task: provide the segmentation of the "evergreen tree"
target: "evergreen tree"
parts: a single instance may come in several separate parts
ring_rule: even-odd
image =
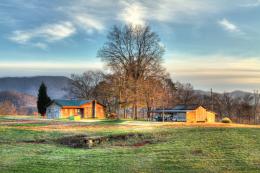
[[[49,104],[51,100],[47,94],[47,89],[46,85],[42,82],[38,91],[38,96],[37,105],[38,111],[43,117],[46,113],[46,108],[48,104]]]

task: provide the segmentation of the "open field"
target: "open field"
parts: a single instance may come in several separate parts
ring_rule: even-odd
[[[211,124],[162,123],[156,123],[141,121],[113,120],[99,121],[86,121],[76,122],[61,120],[57,121],[47,120],[24,116],[20,117],[10,116],[0,116],[0,172],[94,172],[184,172],[260,172],[260,126],[215,123]],[[109,137],[110,140],[105,141],[91,148],[76,148],[60,143],[60,139],[67,137],[71,138],[80,135],[91,137],[96,136]]]

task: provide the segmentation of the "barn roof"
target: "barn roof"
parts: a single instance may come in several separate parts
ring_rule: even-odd
[[[196,105],[178,105],[173,108],[169,109],[157,109],[150,112],[159,113],[164,113],[162,112],[167,113],[187,113],[185,112],[195,110],[200,106]]]
[[[55,103],[61,106],[80,106],[87,103],[92,102],[92,100],[53,100],[52,103]]]
[[[173,110],[194,110],[198,108],[200,106],[193,104],[195,105],[178,105],[173,108]]]

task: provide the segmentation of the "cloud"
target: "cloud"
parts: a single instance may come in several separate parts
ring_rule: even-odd
[[[121,2],[121,6],[119,16],[118,14],[118,19],[128,24],[135,24],[142,25],[150,21],[164,22],[175,23],[187,23],[194,22],[196,18],[196,20],[200,20],[204,18],[210,16],[204,14],[212,14],[217,12],[222,11],[224,6],[220,3],[213,2],[209,3],[209,1],[202,0],[198,1],[190,0],[161,0],[160,2],[154,1],[144,1],[140,2],[134,1]]]
[[[216,55],[201,56],[197,56],[184,54],[177,54],[170,57],[164,65],[170,73],[174,81],[188,82],[194,84],[195,88],[202,89],[208,89],[213,88],[213,89],[221,92],[226,91],[231,91],[237,89],[242,89],[246,90],[251,91],[258,88],[260,84],[260,57],[240,57],[221,55],[216,54]]]
[[[208,16],[204,14],[210,14],[222,10],[222,8],[218,8],[222,5],[212,2],[214,3],[209,3],[209,1],[202,0],[198,1],[190,0],[182,0],[184,1],[176,0],[163,0],[159,3],[154,1],[149,1],[150,4],[146,4],[150,7],[149,11],[154,11],[149,15],[155,20],[157,20],[161,22],[172,22],[183,23],[192,22],[195,20],[193,19],[199,20]]]
[[[218,24],[224,28],[226,30],[230,32],[240,32],[239,28],[234,24],[225,18],[221,19],[223,20],[218,21]]]
[[[245,7],[256,7],[260,6],[260,0],[257,0],[251,3],[243,4],[240,6]]]
[[[80,74],[86,71],[86,69],[93,70],[98,70],[102,69],[103,65],[102,62],[94,60],[93,59],[91,63],[79,61],[76,60],[72,62],[64,61],[51,61],[37,62],[27,61],[19,62],[15,61],[11,62],[9,61],[5,62],[0,60],[0,76],[17,76],[48,75],[54,75],[69,76],[73,73],[78,73]]]
[[[100,32],[104,30],[105,28],[105,24],[104,19],[111,20],[112,17],[113,18],[110,13],[108,14],[107,14],[110,10],[114,10],[109,6],[106,5],[110,5],[112,4],[107,4],[107,2],[105,2],[97,0],[90,0],[87,2],[83,0],[75,0],[68,3],[62,4],[55,10],[60,13],[67,19],[77,27],[77,29],[81,29],[85,30],[88,34],[93,34],[95,31]]]
[[[46,50],[48,46],[47,45],[47,44],[39,42],[36,43],[32,45],[37,48],[39,48],[45,50]]]
[[[40,39],[44,41],[45,42],[53,42],[65,39],[65,38],[69,37],[75,33],[76,32],[76,28],[74,27],[72,23],[68,22],[61,22],[57,24],[50,24],[44,25],[40,27],[29,30],[18,30],[14,31],[10,37],[8,38],[12,41],[21,44],[30,44],[30,42],[36,39]],[[35,47],[44,48],[46,48],[46,44],[45,44],[37,42],[33,45],[35,45]]]
[[[128,3],[124,2],[123,4],[124,8],[122,9],[120,14],[118,15],[118,19],[126,23],[126,24],[139,25],[145,25],[146,20],[148,15],[146,7],[145,7],[140,3],[137,2],[133,3]]]
[[[13,33],[9,38],[10,40],[20,44],[24,44],[28,42],[32,37],[32,34],[29,32],[23,31],[17,30],[19,31],[14,31]]]
[[[104,24],[99,21],[88,15],[84,14],[80,14],[72,16],[74,17],[75,21],[78,25],[78,26],[83,28],[89,33],[93,33],[93,30],[102,31],[104,28]]]

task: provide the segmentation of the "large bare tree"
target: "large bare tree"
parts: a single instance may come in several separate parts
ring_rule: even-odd
[[[102,81],[104,80],[104,76],[103,72],[99,71],[87,71],[80,75],[74,74],[71,75],[71,79],[72,79],[70,86],[71,85],[69,89],[70,89],[70,94],[74,97],[82,99],[95,99],[97,96],[96,90],[95,89],[98,84]]]
[[[176,85],[177,91],[177,95],[178,103],[181,104],[187,105],[188,104],[193,104],[196,98],[195,97],[195,93],[193,87],[190,83],[187,83],[183,84],[179,82],[177,82]]]
[[[135,119],[137,118],[138,98],[140,95],[139,91],[142,86],[140,86],[143,81],[153,76],[156,76],[165,72],[161,65],[162,59],[164,52],[164,48],[160,42],[158,35],[154,32],[152,32],[149,26],[137,26],[127,25],[123,27],[114,26],[110,33],[108,34],[107,41],[101,49],[99,50],[98,55],[106,64],[112,72],[118,73],[123,76],[125,82],[131,81],[132,85],[130,87],[132,91],[133,102],[133,110]]]

